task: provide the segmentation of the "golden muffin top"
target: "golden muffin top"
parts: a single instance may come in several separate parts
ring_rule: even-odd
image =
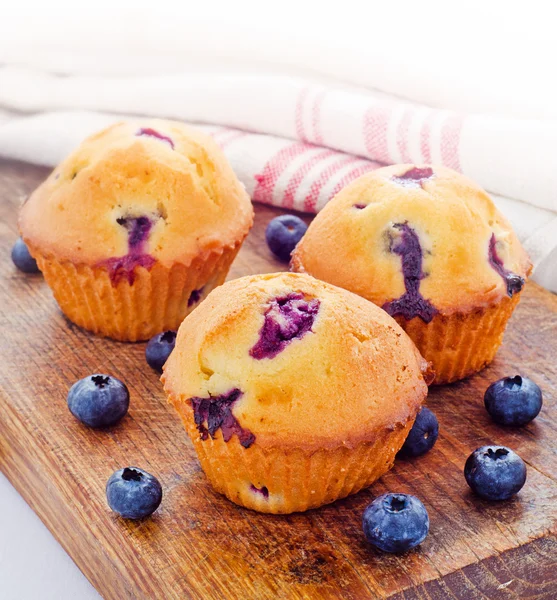
[[[531,269],[531,263],[510,225],[497,209],[487,194],[467,178],[445,167],[422,165],[395,165],[376,170],[361,177],[339,192],[318,215],[293,253],[292,264],[293,270],[307,273],[356,293],[384,308],[392,315],[401,315],[407,319],[418,316],[428,323],[437,311],[445,314],[484,306],[520,291]]]
[[[267,446],[314,448],[348,446],[375,440],[379,432],[400,427],[415,417],[427,393],[428,366],[406,334],[388,314],[356,295],[303,274],[280,273],[244,277],[227,283],[213,291],[184,321],[179,329],[175,348],[164,367],[163,382],[171,401],[182,417],[194,419],[202,440],[222,435],[226,442],[235,435],[246,449],[255,443]]]
[[[53,255],[58,259],[93,266],[106,264],[110,268],[110,261],[127,256],[136,257],[129,263],[158,262],[168,267],[177,262],[188,266],[193,258],[207,251],[236,244],[246,235],[253,221],[253,211],[250,199],[217,144],[208,135],[177,122],[161,120],[118,123],[88,138],[52,172],[46,181],[39,186],[22,208],[19,224],[23,239],[44,255]]]

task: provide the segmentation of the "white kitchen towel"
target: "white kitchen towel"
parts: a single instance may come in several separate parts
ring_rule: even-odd
[[[254,200],[302,211],[317,212],[338,190],[359,175],[384,163],[405,162],[442,164],[463,172],[488,190],[514,226],[535,263],[535,280],[557,291],[557,121],[517,117],[511,109],[504,116],[463,110],[462,93],[452,95],[448,87],[455,85],[455,72],[446,69],[449,83],[436,90],[421,84],[426,76],[431,84],[435,63],[416,62],[409,72],[395,62],[396,44],[386,56],[376,41],[349,45],[346,37],[319,37],[316,28],[302,27],[302,39],[245,24],[234,28],[210,20],[195,27],[190,20],[184,36],[184,23],[150,14],[138,20],[128,13],[110,19],[110,25],[101,37],[91,21],[65,26],[53,20],[45,27],[6,28],[0,40],[0,112],[0,155],[51,165],[55,164],[88,134],[116,118],[137,115],[168,117],[204,125],[221,145]],[[437,96],[448,103],[431,106]]]
[[[215,124],[307,142],[389,164],[404,162],[441,164],[462,172],[493,193],[522,201],[557,212],[557,122],[506,118],[489,115],[459,113],[410,103],[372,91],[344,86],[316,84],[297,77],[238,73],[193,73],[128,77],[60,75],[21,67],[5,66],[0,69],[0,107],[32,113],[75,109],[169,117],[191,122]]]

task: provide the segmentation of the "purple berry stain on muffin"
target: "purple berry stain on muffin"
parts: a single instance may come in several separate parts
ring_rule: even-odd
[[[433,170],[429,167],[420,168],[414,166],[406,172],[400,175],[393,176],[391,180],[397,184],[406,187],[414,188],[423,187],[423,182],[431,179],[434,175]]]
[[[513,297],[514,293],[519,293],[523,288],[525,281],[522,277],[506,269],[501,258],[498,254],[497,249],[497,242],[494,232],[490,238],[489,247],[489,261],[494,270],[502,277],[506,284],[508,297]]]
[[[265,499],[269,499],[269,492],[267,487],[265,486],[260,487],[262,488],[258,488],[254,485],[252,483],[250,486],[250,491],[251,491],[256,494],[261,496]]]
[[[188,300],[188,307],[190,307],[199,302],[204,289],[202,286],[202,288],[195,290],[192,291]]]
[[[353,208],[355,208],[359,210],[365,209],[368,206],[366,205],[367,204],[357,203],[353,205]]]
[[[245,448],[249,448],[255,440],[255,435],[248,430],[242,427],[232,413],[233,404],[242,396],[242,391],[235,388],[224,394],[213,396],[207,398],[193,397],[189,399],[194,412],[194,420],[202,440],[207,440],[209,436],[214,439],[216,432],[220,429],[222,433],[224,442],[228,442],[234,434],[237,436],[241,445]]]
[[[135,135],[138,136],[146,136],[155,138],[168,144],[174,150],[174,143],[170,137],[166,136],[155,130],[151,128],[140,128]]]
[[[135,277],[135,267],[141,266],[147,269],[151,269],[157,260],[144,252],[145,244],[149,236],[153,223],[147,216],[140,216],[138,217],[122,217],[117,219],[118,224],[126,229],[128,233],[128,254],[120,257],[114,257],[101,262],[107,267],[112,285],[116,286],[123,278],[127,278],[129,285],[133,284]]]
[[[293,292],[284,297],[276,298],[272,300],[264,315],[264,324],[260,331],[260,337],[256,344],[249,351],[250,356],[258,360],[266,358],[273,358],[278,354],[294,339],[301,339],[307,332],[311,330],[320,306],[320,302],[317,298],[306,300],[303,294]]]
[[[400,235],[395,237],[390,234],[390,252],[397,254],[401,257],[402,269],[406,292],[399,298],[385,303],[382,308],[392,316],[400,315],[409,320],[418,315],[425,323],[429,323],[438,311],[428,300],[424,299],[419,290],[421,280],[425,276],[422,270],[422,262],[423,254],[419,238],[415,231],[406,223],[396,223],[392,227],[400,231]]]
[[[121,218],[117,219],[117,223],[128,230],[128,241],[130,252],[133,250],[137,250],[141,251],[143,246],[147,239],[152,226],[152,222],[146,215],[134,218]]]

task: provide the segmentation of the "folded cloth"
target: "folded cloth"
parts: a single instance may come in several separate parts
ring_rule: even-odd
[[[5,64],[0,69],[0,155],[54,166],[86,135],[117,118],[133,115],[169,117],[203,125],[220,143],[253,199],[294,210],[316,212],[342,187],[360,175],[383,164],[402,162],[441,164],[460,171],[486,188],[513,225],[535,264],[534,280],[557,292],[557,171],[553,166],[557,135],[557,122],[448,110],[412,102],[412,97],[423,99],[423,93],[418,94],[414,74],[407,90],[398,85],[397,92],[405,92],[406,100],[373,89],[354,86],[365,82],[355,71],[345,82],[316,75],[320,65],[312,58],[314,70],[303,77],[281,73],[261,74],[261,66],[226,73],[213,64],[199,63],[197,70],[180,64],[174,72],[144,69],[133,53],[134,70],[117,66],[124,55],[111,52],[112,69],[106,59],[96,64],[91,59],[87,40],[76,54],[65,52],[1,55]],[[371,63],[370,80],[383,81],[377,63]],[[196,44],[206,44],[193,58],[204,57],[211,44],[198,36]],[[155,45],[149,46],[147,54],[157,57]],[[231,61],[240,52],[231,48]],[[122,69],[132,75],[122,76]]]
[[[171,117],[193,122],[216,124],[303,141],[368,158],[386,164],[406,162],[439,164],[461,171],[490,192],[522,201],[557,212],[557,171],[554,167],[554,149],[557,145],[557,122],[506,118],[489,115],[467,114],[412,104],[378,92],[345,86],[316,84],[301,78],[277,75],[213,73],[143,76],[121,78],[77,75],[63,76],[27,68],[6,66],[0,69],[0,106],[20,111],[35,112],[74,109]]]

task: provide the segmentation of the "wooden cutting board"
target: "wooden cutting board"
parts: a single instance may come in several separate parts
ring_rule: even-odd
[[[460,598],[557,598],[557,409],[557,297],[530,283],[511,322],[503,346],[493,365],[472,379],[450,386],[432,389],[428,403],[440,420],[440,437],[434,449],[424,457],[410,461],[398,461],[393,470],[368,490],[320,509],[289,516],[267,516],[239,508],[212,491],[200,469],[192,447],[173,409],[166,403],[158,377],[144,362],[144,344],[125,344],[94,337],[68,322],[61,314],[41,276],[27,276],[15,270],[8,255],[16,236],[16,211],[21,201],[45,176],[48,170],[12,162],[0,163],[0,317],[1,321],[0,392],[0,467],[105,599],[165,599],[204,598],[216,599],[327,598]],[[432,531],[420,548],[403,556],[384,555],[366,544],[361,531],[361,515],[368,502],[385,491],[408,492],[419,496],[429,510]],[[507,503],[488,503],[470,494],[462,473],[465,459],[476,447],[489,443],[505,444],[516,450],[528,464],[528,481],[519,495]],[[88,430],[73,418],[66,407],[66,393],[72,382],[94,372],[106,372],[123,380],[131,390],[131,411],[120,425],[105,431]],[[522,429],[502,429],[491,422],[483,406],[483,394],[490,381],[518,373],[529,376],[543,388],[545,405],[535,422]],[[129,522],[116,517],[105,504],[105,482],[114,470],[128,465],[143,467],[157,476],[164,486],[164,500],[157,514],[143,522]],[[265,225],[279,210],[256,206],[256,223],[230,273],[230,277],[280,270],[284,267],[271,257],[264,240]]]

